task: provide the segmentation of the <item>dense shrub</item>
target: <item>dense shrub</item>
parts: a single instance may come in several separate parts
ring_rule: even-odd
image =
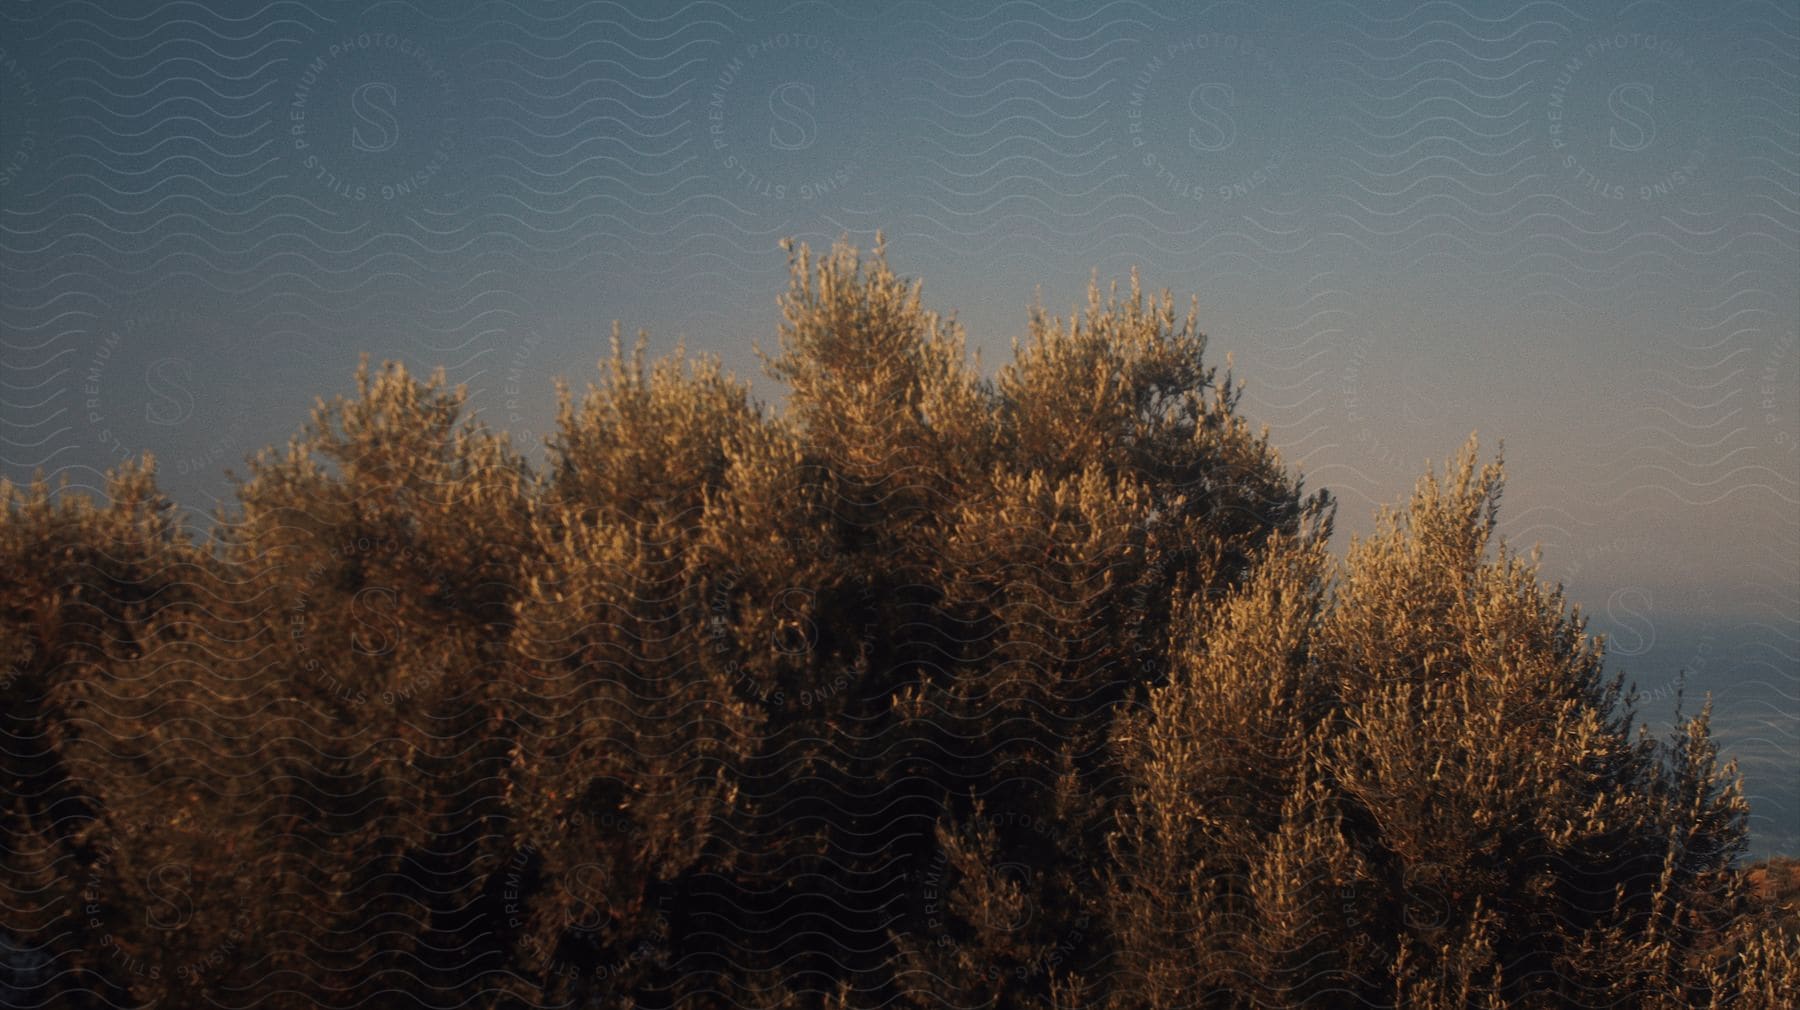
[[[839,247],[819,259],[798,248],[771,373],[789,392],[771,409],[709,359],[627,357],[616,334],[598,386],[567,395],[543,473],[463,412],[464,393],[391,364],[358,372],[356,396],[321,404],[292,444],[252,459],[235,506],[204,539],[174,525],[146,464],[114,474],[106,505],[44,486],[3,487],[4,806],[5,1002],[29,1006],[223,1006],[1640,1007],[1784,1005],[1800,975],[1800,943],[1742,866],[1747,808],[1699,713],[1661,742],[1636,725],[1631,694],[1574,608],[1494,532],[1502,474],[1470,445],[1338,560],[1326,551],[1334,505],[1303,486],[1238,412],[1238,386],[1208,363],[1194,315],[1138,289],[1097,288],[1068,320],[1036,311],[1012,361],[988,378],[966,353],[962,331],[875,257]]]

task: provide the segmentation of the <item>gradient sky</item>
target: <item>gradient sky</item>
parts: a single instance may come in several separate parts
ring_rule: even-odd
[[[223,470],[295,431],[315,396],[346,390],[359,352],[447,369],[490,424],[540,439],[553,416],[552,377],[589,378],[612,320],[649,331],[657,352],[681,338],[754,376],[753,341],[772,346],[786,235],[820,245],[885,229],[896,268],[924,279],[928,303],[957,311],[990,368],[1004,357],[1038,289],[1057,312],[1077,304],[1092,270],[1198,296],[1216,354],[1232,353],[1250,411],[1312,484],[1337,493],[1347,534],[1475,431],[1507,446],[1507,534],[1545,547],[1547,576],[1565,580],[1664,719],[1677,670],[1717,696],[1726,739],[1749,767],[1759,845],[1799,853],[1800,672],[1800,20],[1792,3],[1553,3],[826,3],[127,3],[74,0],[0,7],[0,464],[15,479],[39,469],[88,487],[124,455],[155,451],[167,489],[200,512],[228,493]]]

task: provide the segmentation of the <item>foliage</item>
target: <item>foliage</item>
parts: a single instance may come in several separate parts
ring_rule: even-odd
[[[358,369],[356,395],[324,403],[285,450],[260,453],[208,539],[174,526],[147,463],[113,474],[106,505],[40,483],[0,488],[4,690],[6,999],[19,1005],[419,1006],[1492,1007],[1780,1006],[1800,978],[1800,945],[1742,868],[1747,806],[1700,713],[1661,742],[1636,725],[1632,695],[1562,593],[1494,535],[1503,472],[1470,445],[1337,561],[1327,550],[1333,503],[1306,490],[1238,411],[1239,385],[1210,365],[1195,316],[1139,289],[1097,286],[1067,320],[1035,310],[1009,364],[986,377],[955,320],[925,310],[918,285],[842,245],[819,257],[796,247],[771,374],[790,394],[771,410],[709,358],[626,356],[616,333],[598,385],[569,395],[542,474],[464,412],[465,392],[392,364]]]

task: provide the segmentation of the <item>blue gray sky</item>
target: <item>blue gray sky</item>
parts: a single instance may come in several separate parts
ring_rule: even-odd
[[[844,233],[865,246],[883,229],[898,269],[924,279],[928,303],[958,313],[990,368],[1005,356],[1035,296],[1059,312],[1080,301],[1092,270],[1196,296],[1217,355],[1232,354],[1250,411],[1309,480],[1338,494],[1346,535],[1474,432],[1507,446],[1507,534],[1544,547],[1546,575],[1566,581],[1664,720],[1677,672],[1716,697],[1727,741],[1749,768],[1759,846],[1800,852],[1800,620],[1800,15],[1786,3],[1149,2],[627,3],[70,2],[9,3],[0,12],[0,461],[15,479],[39,470],[87,487],[124,456],[155,451],[166,487],[200,513],[229,492],[223,471],[296,430],[315,396],[346,390],[359,352],[447,370],[488,422],[534,444],[553,418],[552,377],[591,377],[612,320],[649,331],[654,351],[685,341],[753,377],[752,343],[772,346],[786,235],[823,246]]]

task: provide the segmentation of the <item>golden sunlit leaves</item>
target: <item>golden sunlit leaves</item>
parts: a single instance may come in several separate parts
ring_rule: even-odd
[[[543,473],[465,413],[466,391],[391,363],[357,369],[355,395],[322,402],[285,450],[260,453],[207,543],[175,526],[146,462],[115,473],[104,505],[42,486],[0,488],[0,648],[4,649],[7,935],[67,966],[36,1006],[83,988],[97,1005],[409,1006],[1224,1007],[1780,1006],[1800,973],[1797,942],[1758,911],[1741,868],[1747,810],[1733,766],[1720,764],[1704,711],[1662,744],[1635,728],[1630,697],[1559,592],[1493,535],[1503,470],[1469,447],[1335,564],[1325,549],[1333,515],[1236,411],[1241,385],[1209,364],[1194,308],[1097,282],[1068,320],[1035,310],[1010,362],[986,378],[953,319],[926,310],[920,286],[843,243],[821,256],[793,245],[773,376],[789,386],[785,405],[767,409],[709,356],[627,354],[617,334],[584,396],[564,393]]]

